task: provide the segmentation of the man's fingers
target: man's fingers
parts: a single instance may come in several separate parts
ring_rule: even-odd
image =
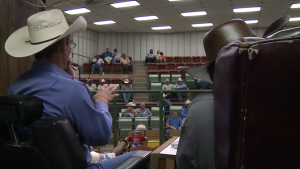
[[[112,94],[113,98],[118,97],[120,95],[118,94]]]

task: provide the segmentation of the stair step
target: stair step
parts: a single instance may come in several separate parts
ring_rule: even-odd
[[[141,74],[139,71],[137,75],[136,73],[132,74],[133,79],[134,78],[147,78],[148,80],[148,78],[147,74]]]
[[[148,87],[134,87],[134,90],[148,90]]]

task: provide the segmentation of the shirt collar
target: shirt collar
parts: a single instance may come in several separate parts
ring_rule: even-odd
[[[46,61],[37,60],[35,61],[34,61],[32,66],[31,69],[33,70],[40,71],[38,72],[43,71],[53,72],[63,77],[64,78],[73,79],[73,77],[56,65],[50,62]]]

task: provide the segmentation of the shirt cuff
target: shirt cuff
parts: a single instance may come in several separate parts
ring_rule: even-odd
[[[100,102],[96,102],[96,109],[98,110],[102,110],[108,112],[108,105],[106,103],[99,101]]]

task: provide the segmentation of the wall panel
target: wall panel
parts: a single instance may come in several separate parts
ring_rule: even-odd
[[[185,54],[185,34],[183,33],[179,33],[178,36],[179,34],[178,38],[178,42],[177,40],[178,46],[178,56],[184,56]]]
[[[134,36],[134,53],[132,57],[133,60],[138,60],[136,61],[141,60],[142,60],[141,55],[142,57],[141,52],[141,34],[139,33],[135,33]]]
[[[140,42],[141,46],[140,44],[141,50],[141,55],[140,53],[141,60],[145,60],[145,57],[148,52],[149,54],[149,50],[147,48],[147,41],[146,43],[147,39],[147,34],[143,33],[141,35]]]
[[[128,47],[126,55],[133,57],[135,48],[134,47],[135,42],[134,39],[135,41],[134,34],[133,33],[129,33],[128,36],[128,43],[127,47]]]

